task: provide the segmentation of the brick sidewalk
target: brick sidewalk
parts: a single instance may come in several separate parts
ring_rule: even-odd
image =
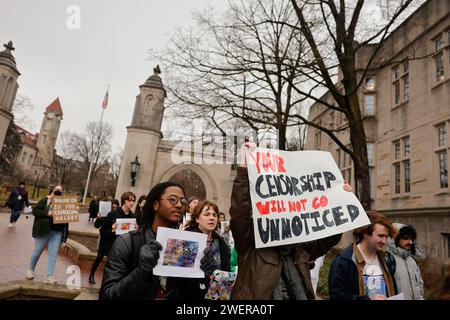
[[[8,228],[9,220],[9,213],[0,213],[0,284],[16,280],[24,280],[32,252],[34,248],[34,240],[32,237],[32,228],[34,217],[30,214],[29,219],[25,219],[25,215],[21,215],[15,228]],[[70,258],[59,254],[56,264],[54,277],[58,280],[58,284],[65,284],[67,279],[72,274],[66,274],[66,268],[74,264]],[[47,264],[48,260],[47,252],[45,249],[40,258],[36,267],[34,281],[43,282],[47,279]],[[97,271],[96,275],[96,284],[92,285],[88,283],[88,272],[81,270],[81,287],[89,287],[100,288],[102,273]],[[94,227],[88,225],[86,216],[83,213],[80,217],[79,228],[88,229],[95,233]]]

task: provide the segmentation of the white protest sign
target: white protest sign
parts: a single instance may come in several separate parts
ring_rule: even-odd
[[[161,244],[163,248],[160,252],[160,257],[157,264],[153,270],[153,275],[192,278],[204,278],[204,273],[200,268],[200,261],[204,254],[207,242],[207,235],[202,233],[185,231],[171,228],[158,227],[156,240]]]
[[[116,234],[117,235],[125,234],[131,231],[137,230],[138,228],[136,221],[136,219],[132,218],[124,218],[122,219],[117,219],[116,222],[117,223]]]
[[[112,203],[108,201],[100,201],[99,204],[99,213],[101,217],[106,217],[111,210],[112,206]]]
[[[32,207],[30,206],[28,206],[24,208],[24,213],[27,214],[32,212]]]
[[[343,190],[344,181],[341,173],[330,153],[322,151],[298,151],[290,152],[271,149],[256,148],[246,154],[252,204],[256,248],[277,246],[310,241],[319,239],[345,232],[371,223],[364,210],[354,193]]]

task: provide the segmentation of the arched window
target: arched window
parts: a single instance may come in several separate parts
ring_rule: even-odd
[[[184,187],[187,197],[197,196],[201,199],[206,199],[206,189],[204,184],[200,177],[193,171],[189,169],[183,169],[171,177],[168,181],[176,182],[180,184]]]

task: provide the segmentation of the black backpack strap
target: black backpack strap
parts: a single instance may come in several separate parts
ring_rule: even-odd
[[[132,270],[133,269],[135,269],[139,264],[139,256],[141,247],[145,245],[145,231],[142,229],[138,229],[140,230],[130,232],[131,246],[131,260],[130,258]]]

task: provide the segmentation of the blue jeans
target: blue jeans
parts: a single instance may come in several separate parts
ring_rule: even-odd
[[[47,275],[52,276],[54,272],[56,261],[58,254],[60,244],[62,239],[63,231],[52,231],[48,235],[40,237],[35,237],[35,248],[32,254],[29,266],[29,270],[34,270],[39,259],[47,243],[48,245],[48,270]]]
[[[11,209],[10,222],[10,223],[14,223],[19,219],[21,212],[21,210]]]

